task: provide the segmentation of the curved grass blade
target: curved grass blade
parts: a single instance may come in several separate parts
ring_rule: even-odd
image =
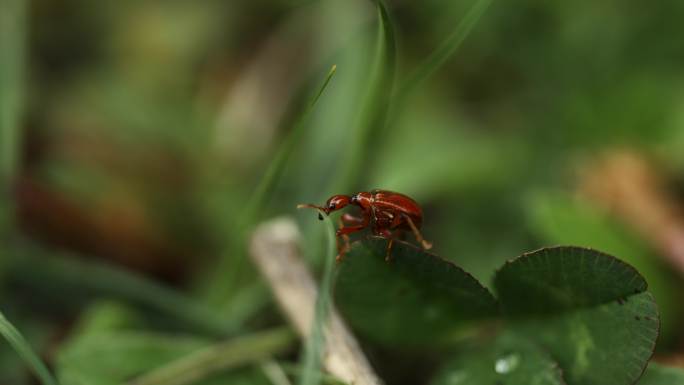
[[[57,385],[56,381],[45,365],[35,353],[27,342],[15,327],[0,312],[0,333],[9,343],[16,352],[25,362],[36,376],[40,379],[43,385]]]
[[[186,324],[196,331],[216,336],[224,336],[235,332],[239,325],[234,324],[230,318],[220,316],[207,306],[181,293],[150,280],[113,266],[45,252],[40,247],[24,247],[17,243],[13,249],[20,251],[10,260],[8,268],[12,270],[12,279],[16,279],[18,283],[45,291],[46,297],[59,293],[61,301],[76,301],[86,296],[110,296],[124,299],[171,316]]]
[[[57,378],[61,385],[121,385],[130,379],[211,346],[208,339],[175,333],[166,333],[134,329],[127,327],[111,326],[101,329],[87,325],[91,330],[83,330],[75,332],[59,346],[55,365]]]
[[[302,136],[304,132],[305,125],[317,102],[329,84],[336,71],[336,65],[333,65],[327,75],[323,82],[295,123],[294,127],[285,140],[279,147],[276,154],[269,164],[265,172],[247,205],[241,219],[241,224],[243,228],[256,221],[260,210],[264,205],[266,200],[282,173],[288,158],[297,143]]]
[[[398,90],[396,100],[397,104],[394,112],[401,108],[407,97],[411,93],[442,66],[459,48],[492,2],[492,0],[477,0],[458,25],[452,34],[423,62],[418,67],[401,86]]]
[[[382,0],[376,0],[378,26],[374,58],[368,88],[363,100],[361,112],[355,126],[353,142],[349,147],[351,150],[345,153],[346,157],[339,163],[344,166],[331,191],[345,191],[351,189],[358,179],[364,165],[372,155],[372,146],[385,124],[393,92],[396,63],[396,48],[394,28],[386,8]]]
[[[125,385],[181,385],[192,384],[220,371],[232,368],[252,362],[259,361],[288,349],[295,340],[295,335],[290,329],[280,328],[241,337],[200,350],[178,359],[129,381]]]
[[[336,72],[336,65],[333,65],[321,85],[313,96],[305,109],[298,118],[292,130],[278,149],[276,154],[269,164],[264,174],[241,215],[238,219],[237,230],[235,234],[229,234],[232,238],[232,246],[221,259],[220,263],[208,280],[208,291],[219,305],[225,307],[225,298],[233,298],[233,294],[239,290],[233,290],[241,284],[240,278],[251,275],[244,274],[245,246],[244,242],[252,225],[257,222],[262,208],[265,204],[270,194],[283,172],[288,158],[305,131],[306,123],[314,108]]]
[[[321,85],[311,99],[304,110],[298,117],[293,128],[279,147],[275,155],[267,167],[255,190],[238,220],[236,233],[228,234],[231,238],[233,247],[227,251],[227,256],[222,257],[221,264],[215,270],[216,274],[209,279],[209,291],[215,293],[214,297],[224,298],[232,296],[225,294],[231,292],[236,285],[237,278],[243,275],[244,251],[244,240],[252,225],[257,222],[262,209],[285,168],[288,158],[304,133],[307,121],[318,101],[329,84],[336,72],[337,66],[333,65]]]
[[[328,312],[331,305],[331,292],[336,250],[336,238],[334,226],[329,216],[325,215],[324,217],[326,224],[326,258],[324,267],[323,278],[318,293],[311,333],[304,346],[303,356],[301,362],[301,376],[297,384],[304,385],[316,385],[320,383],[321,379],[321,369],[322,355],[325,348],[324,326],[327,321]]]

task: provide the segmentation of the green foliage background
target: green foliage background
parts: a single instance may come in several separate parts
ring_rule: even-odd
[[[295,381],[302,377],[297,363],[300,344],[287,330],[266,287],[245,258],[245,241],[253,224],[276,215],[295,215],[304,235],[303,251],[314,270],[325,266],[324,230],[311,212],[294,212],[297,202],[323,202],[329,195],[381,187],[410,195],[425,207],[424,235],[435,244],[434,252],[452,260],[491,290],[496,269],[512,257],[543,246],[565,244],[592,247],[614,255],[638,268],[660,308],[661,329],[656,356],[670,363],[682,350],[682,275],[665,261],[663,248],[639,230],[640,218],[627,218],[586,191],[587,178],[611,154],[629,154],[648,163],[674,213],[684,205],[684,32],[681,26],[684,2],[669,0],[648,4],[631,0],[594,2],[393,0],[380,3],[364,0],[157,1],[123,2],[5,0],[0,9],[0,310],[34,349],[62,384],[154,383],[192,358],[199,369],[219,356],[222,370],[206,370],[195,383],[269,384],[268,361]],[[397,324],[372,334],[374,326],[363,326],[368,350],[391,384],[421,383],[438,374],[439,349],[417,363],[413,374],[383,370],[393,362],[415,358],[411,349],[390,349],[374,340],[391,339]],[[9,343],[0,345],[0,383],[30,384],[35,373],[49,383],[38,363],[28,371]],[[653,363],[643,383],[682,381],[680,372]],[[555,368],[540,361],[539,371],[553,381]],[[451,364],[459,366],[473,358],[461,353]],[[528,354],[545,358],[548,354],[530,345]],[[497,344],[476,354],[499,355]],[[326,78],[332,65],[338,66],[333,78]]]

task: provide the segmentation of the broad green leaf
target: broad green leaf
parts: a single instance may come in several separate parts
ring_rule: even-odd
[[[613,257],[591,249],[575,247],[556,247],[542,249],[525,254],[521,257],[508,262],[497,273],[495,280],[500,300],[508,314],[523,314],[556,313],[561,311],[598,305],[645,291],[648,285],[641,275],[631,266]]]
[[[677,367],[670,367],[664,366],[654,363],[650,363],[645,371],[643,376],[638,383],[640,385],[684,385],[684,369]]]
[[[561,371],[557,363],[545,352],[538,347],[526,340],[508,333],[504,333],[498,337],[484,348],[462,351],[454,359],[450,360],[431,383],[433,385],[531,385],[564,385]]]
[[[528,215],[533,231],[549,244],[571,244],[581,246],[591,246],[602,250],[612,255],[616,255],[636,268],[649,284],[649,290],[656,299],[661,317],[660,339],[667,342],[679,332],[679,322],[682,312],[678,295],[679,285],[676,275],[666,267],[646,242],[617,221],[609,217],[601,210],[585,200],[575,199],[567,194],[546,192],[534,194],[529,201]]]
[[[390,261],[385,261],[387,240],[380,238],[372,238],[366,241],[354,243],[338,269],[334,296],[337,305],[349,323],[368,337],[384,343],[418,345],[435,344],[441,342],[466,322],[493,317],[499,313],[497,303],[489,291],[474,278],[455,264],[407,243],[395,241]]]
[[[512,318],[512,327],[548,350],[563,370],[565,379],[569,385],[592,385],[597,384],[626,385],[634,383],[642,373],[653,352],[659,328],[659,315],[652,295],[646,291],[647,286],[645,281],[634,268],[613,257],[594,250],[575,247],[556,247],[531,252],[505,264],[495,277],[495,286],[505,313]]]

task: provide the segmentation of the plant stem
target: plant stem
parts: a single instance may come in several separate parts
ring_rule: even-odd
[[[238,338],[215,345],[181,358],[161,367],[140,376],[126,383],[128,385],[179,385],[190,384],[223,370],[232,368],[252,362],[261,360],[282,352],[290,348],[295,339],[294,333],[288,328],[279,328]]]
[[[61,298],[66,293],[74,293],[73,297],[79,297],[85,293],[111,296],[127,300],[169,315],[184,322],[196,331],[216,336],[226,336],[236,331],[238,327],[230,318],[217,315],[215,311],[203,304],[177,291],[135,274],[106,264],[88,261],[69,256],[49,253],[38,247],[14,242],[11,248],[17,251],[10,260],[7,268],[12,270],[12,278],[23,284],[34,288],[38,282],[41,288],[48,290],[48,294],[61,293]]]
[[[333,65],[327,75],[324,81],[312,98],[303,112],[299,117],[292,130],[285,140],[278,149],[277,153],[269,164],[266,171],[260,181],[247,205],[245,210],[242,215],[240,224],[243,230],[251,224],[255,223],[261,210],[265,204],[266,200],[280,176],[287,163],[288,158],[292,152],[296,144],[300,139],[304,132],[305,125],[316,104],[336,72],[336,65]]]
[[[394,110],[395,113],[402,108],[406,98],[420,85],[440,68],[460,47],[489,6],[493,0],[477,0],[467,13],[451,35],[436,49],[427,58],[398,89],[395,100],[396,104]]]
[[[327,246],[325,256],[324,272],[316,300],[314,318],[311,333],[304,346],[303,359],[301,364],[302,370],[302,375],[298,384],[305,385],[318,385],[321,380],[321,374],[320,370],[322,358],[326,343],[324,332],[324,326],[327,322],[327,317],[331,302],[332,279],[335,261],[336,249],[336,240],[335,229],[330,216],[324,216],[326,225]]]
[[[30,346],[24,338],[14,326],[0,312],[0,333],[9,343],[16,352],[26,363],[33,372],[41,381],[42,385],[57,385],[57,382],[40,358],[35,354]]]
[[[294,222],[287,218],[278,218],[262,224],[256,229],[251,241],[250,256],[270,286],[283,312],[299,335],[304,339],[310,338],[312,331],[318,294],[317,285],[299,251],[299,231]],[[332,305],[328,304],[328,316],[322,328],[323,336],[321,340],[326,342],[325,351],[322,358],[324,367],[329,373],[347,383],[357,385],[382,385],[381,381],[373,370],[355,338]]]
[[[374,139],[378,138],[377,133],[382,131],[384,126],[393,93],[396,57],[396,46],[393,27],[387,11],[382,0],[376,1],[378,25],[374,57],[367,89],[362,101],[360,113],[354,125],[354,134],[350,149],[339,163],[343,166],[330,191],[337,192],[351,190],[358,186],[364,164],[370,160],[373,156]]]
[[[317,103],[336,72],[336,65],[333,65],[322,83],[304,110],[299,116],[293,128],[279,148],[270,163],[250,199],[238,219],[236,234],[230,235],[233,240],[232,247],[228,249],[215,270],[215,274],[209,278],[210,284],[208,291],[212,293],[222,301],[226,298],[232,298],[231,294],[243,282],[239,280],[246,276],[244,264],[245,256],[245,241],[252,227],[256,223],[271,192],[278,181],[287,163],[289,157],[298,142],[305,132],[306,124]]]

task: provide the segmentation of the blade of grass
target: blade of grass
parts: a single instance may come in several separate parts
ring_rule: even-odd
[[[333,65],[327,75],[322,84],[312,98],[303,112],[299,117],[292,130],[279,147],[277,153],[269,164],[265,172],[248,203],[241,219],[241,224],[245,227],[251,223],[255,223],[261,210],[282,173],[287,163],[288,158],[304,133],[305,125],[317,102],[329,84],[336,71],[336,65]]]
[[[440,68],[459,48],[492,2],[492,0],[476,0],[476,2],[465,15],[452,34],[419,65],[402,85],[398,88],[395,100],[396,104],[392,107],[393,117],[402,108],[408,96],[417,89],[420,85]]]
[[[372,155],[372,148],[378,129],[384,126],[388,111],[393,90],[396,62],[396,47],[394,29],[383,0],[375,0],[377,10],[378,26],[374,56],[368,89],[364,97],[360,114],[356,123],[349,152],[345,152],[345,157],[339,164],[344,166],[330,191],[349,191],[359,183],[359,178],[364,165]]]
[[[60,300],[66,301],[83,294],[98,296],[110,296],[123,299],[169,315],[185,323],[197,331],[216,336],[224,336],[235,332],[238,327],[230,318],[220,316],[209,307],[181,293],[145,278],[119,268],[105,264],[47,252],[38,247],[15,244],[16,255],[11,258],[7,267],[11,272],[8,276],[26,286],[39,288],[47,293],[58,293]],[[66,296],[65,293],[74,293]]]
[[[45,365],[37,355],[35,354],[30,346],[24,338],[14,326],[0,312],[0,333],[5,338],[20,357],[21,357],[43,385],[57,385],[56,381]]]
[[[20,120],[22,112],[24,71],[25,65],[26,17],[27,3],[23,0],[7,0],[0,3],[0,147],[0,237],[5,237],[12,227],[13,207],[11,193],[11,185],[16,171],[18,155],[20,130]]]
[[[323,350],[325,349],[324,326],[327,321],[327,317],[331,302],[332,279],[334,269],[336,250],[336,241],[335,228],[330,217],[325,215],[327,242],[326,255],[323,276],[318,293],[311,333],[304,346],[303,355],[301,362],[301,376],[298,382],[301,385],[318,385],[321,380],[321,367]]]
[[[278,328],[241,337],[206,348],[174,361],[131,380],[125,385],[178,385],[191,384],[218,372],[265,359],[288,349],[296,339],[295,335],[289,328]]]
[[[279,363],[272,359],[269,359],[264,361],[259,365],[261,370],[273,385],[292,385],[288,378],[284,370]]]
[[[306,124],[318,101],[334,76],[337,65],[333,65],[322,83],[294,124],[294,127],[279,147],[276,154],[269,164],[255,191],[238,220],[237,233],[229,235],[233,238],[232,247],[227,250],[225,255],[219,262],[219,266],[213,271],[213,275],[208,278],[209,285],[207,290],[211,295],[213,300],[209,301],[225,306],[226,299],[232,298],[231,294],[236,292],[235,288],[239,285],[241,277],[246,279],[247,275],[244,272],[244,263],[246,252],[245,241],[252,225],[257,222],[262,209],[283,172],[289,157],[298,142],[305,132]]]

